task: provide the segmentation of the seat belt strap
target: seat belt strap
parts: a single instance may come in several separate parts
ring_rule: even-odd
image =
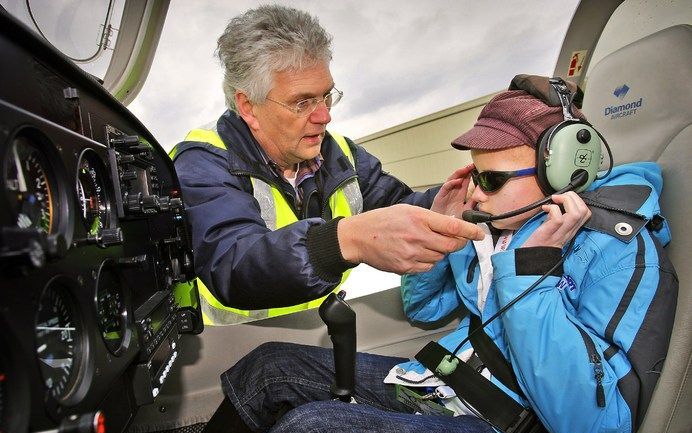
[[[505,433],[547,433],[547,432],[531,409],[523,407],[494,384],[464,362],[459,362],[450,374],[446,375],[439,372],[445,368],[438,368],[448,359],[458,359],[444,347],[435,342],[430,342],[416,354],[415,358],[453,389],[457,396],[468,403],[488,422]]]
[[[495,377],[516,394],[523,396],[523,393],[517,381],[516,376],[511,366],[493,340],[482,330],[476,332],[470,332],[469,337],[475,352],[488,370]],[[474,331],[481,326],[481,320],[477,315],[470,313],[470,329]]]

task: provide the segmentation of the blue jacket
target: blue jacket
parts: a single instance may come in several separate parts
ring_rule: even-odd
[[[178,144],[174,160],[192,230],[195,268],[197,274],[218,300],[229,306],[244,309],[258,309],[292,305],[324,296],[336,287],[346,267],[333,266],[334,260],[318,260],[326,256],[339,255],[338,244],[325,245],[330,237],[325,233],[336,230],[327,205],[320,216],[305,215],[295,210],[295,191],[290,184],[278,176],[265,162],[266,158],[244,121],[231,111],[227,111],[217,120],[217,131],[227,147],[227,151],[206,143],[184,142]],[[429,207],[436,190],[414,194],[409,187],[382,170],[380,161],[347,138],[357,165],[353,168],[329,133],[322,143],[321,154],[324,160],[316,176],[319,194],[326,199],[345,180],[357,176],[362,195],[364,211],[399,203],[407,203]],[[278,187],[292,206],[300,221],[275,231],[269,230],[261,216],[259,206],[253,195],[251,177],[258,178]],[[306,241],[310,230],[317,230],[313,234],[325,242],[313,243],[310,250]]]
[[[678,283],[676,274],[663,249],[670,239],[668,224],[658,216],[662,180],[659,167],[651,162],[616,166],[607,179],[597,181],[582,195],[592,211],[592,218],[576,235],[573,249],[566,257],[562,269],[548,277],[525,297],[484,328],[510,363],[524,396],[515,395],[493,377],[493,382],[522,404],[530,404],[550,432],[630,432],[636,430],[647,408],[666,355],[674,318]],[[493,276],[483,313],[477,306],[477,285],[480,272],[473,243],[449,255],[428,272],[403,277],[402,292],[406,313],[412,321],[431,322],[443,318],[462,305],[484,321],[524,291],[559,260],[562,252],[556,248],[521,248],[522,244],[545,219],[545,214],[539,214],[528,221],[515,233],[506,251],[492,255]],[[455,331],[442,338],[439,342],[451,351],[467,336],[469,321],[466,316]],[[422,373],[421,366],[414,362],[401,366]],[[462,350],[472,347],[468,342]]]

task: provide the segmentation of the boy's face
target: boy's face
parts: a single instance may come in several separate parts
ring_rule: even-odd
[[[471,198],[476,201],[478,210],[495,215],[515,210],[545,197],[537,183],[535,174],[510,178],[500,189],[493,192],[483,192],[480,187],[475,187]],[[471,154],[476,170],[480,173],[487,171],[514,171],[532,167],[535,167],[535,150],[527,145],[507,149],[490,151],[482,150],[472,150]],[[531,217],[541,211],[541,207],[517,216],[492,222],[493,226],[499,229],[506,229],[515,230],[519,228]]]

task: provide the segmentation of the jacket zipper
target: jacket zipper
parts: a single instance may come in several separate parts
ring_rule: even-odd
[[[475,275],[475,269],[479,262],[478,256],[474,255],[468,267],[467,272],[466,281],[469,285],[470,284],[472,283]]]
[[[317,190],[313,190],[305,197],[303,197],[302,209],[301,210],[302,219],[306,219],[309,211],[309,202],[312,196],[313,195],[317,193]],[[322,213],[324,213],[323,210]]]
[[[579,326],[572,322],[580,333],[584,342],[588,354],[589,360],[594,366],[594,375],[596,382],[596,399],[598,407],[605,407],[606,404],[603,383],[604,372],[601,358],[594,343],[588,334]]]
[[[643,220],[649,219],[644,215],[633,212],[629,210],[615,207],[604,204],[601,203],[588,198],[584,198],[584,201],[587,205],[619,213],[637,218]]]

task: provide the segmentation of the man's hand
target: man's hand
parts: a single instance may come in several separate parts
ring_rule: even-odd
[[[451,174],[436,195],[430,210],[446,215],[460,217],[465,210],[473,209],[477,203],[470,201],[471,194],[474,190],[468,187],[472,184],[470,174],[474,167],[473,163],[458,169]]]
[[[424,272],[431,269],[433,265],[447,254],[462,248],[470,240],[481,240],[484,235],[481,229],[474,225],[453,217],[439,214],[423,208],[402,204],[370,211],[340,220],[338,224],[337,231],[341,251],[345,260],[352,263],[366,263],[378,269],[399,274]]]
[[[527,240],[523,247],[542,246],[546,246],[562,248],[568,242],[572,239],[577,232],[591,216],[591,212],[579,195],[572,191],[563,194],[552,196],[553,204],[542,205],[542,210],[548,214],[547,218],[539,228],[535,230]],[[564,212],[561,211],[560,204],[564,208]]]

